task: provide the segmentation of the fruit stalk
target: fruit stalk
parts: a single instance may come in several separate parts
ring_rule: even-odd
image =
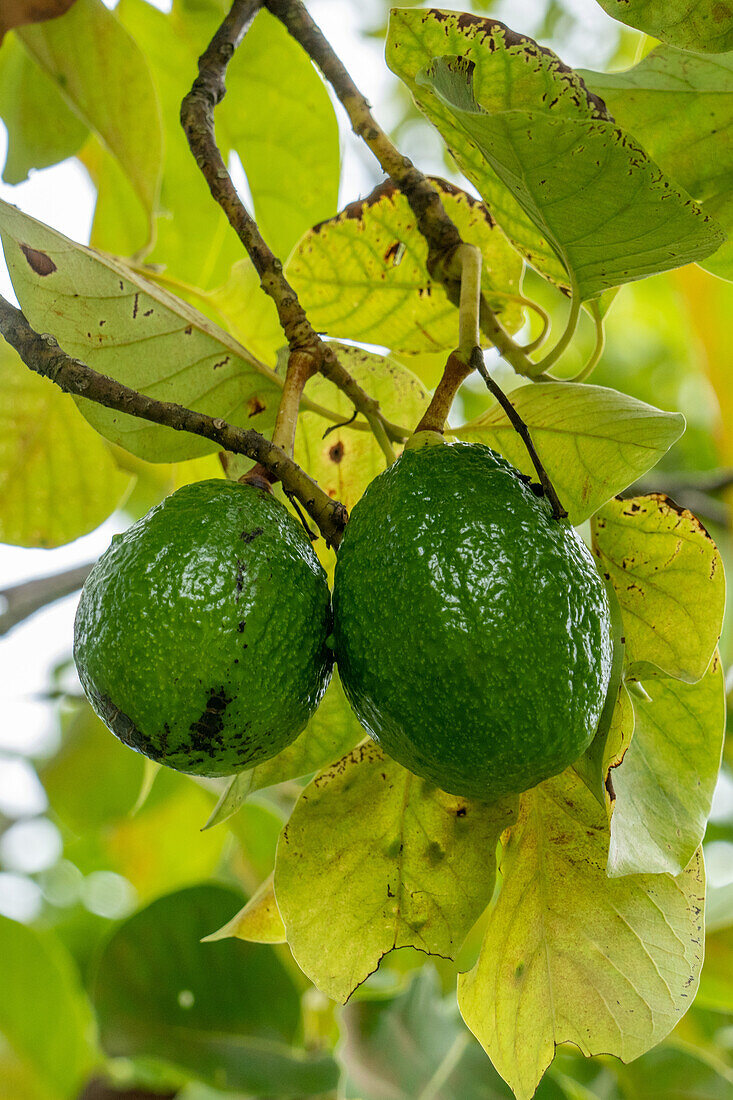
[[[0,332],[31,370],[50,379],[65,392],[94,401],[106,407],[181,431],[185,431],[210,439],[224,450],[245,455],[258,461],[299,500],[330,544],[338,546],[347,518],[346,510],[341,502],[332,499],[279,447],[252,429],[243,429],[218,418],[213,418],[175,403],[153,399],[95,371],[84,363],[67,355],[52,336],[35,332],[21,312],[0,296]]]
[[[291,350],[309,351],[315,361],[316,369],[341,389],[369,422],[382,447],[385,438],[403,439],[401,430],[385,421],[376,402],[356,382],[339,361],[333,347],[322,340],[312,327],[295,291],[285,277],[281,260],[276,257],[263,238],[256,223],[240,199],[215,139],[214,110],[226,94],[225,77],[227,65],[263,4],[261,0],[234,0],[232,7],[199,60],[199,73],[181,106],[181,122],[192,153],[208,185],[213,198],[219,204],[244,246],[259,276],[262,288],[272,299],[276,307],[280,323]]]
[[[474,370],[471,361],[472,349],[480,343],[480,329],[481,279],[482,257],[479,249],[474,245],[462,244],[457,252],[462,266],[459,312],[459,346],[448,358],[441,378],[429,405],[415,431],[434,431],[443,434],[448,416],[458,390],[463,382]]]
[[[567,518],[568,513],[561,503],[535,448],[528,428],[510,401],[493,379],[486,367],[481,349],[477,346],[473,350],[471,361],[473,368],[479,372],[489,390],[501,406],[513,426],[522,439],[529,454],[536,471],[544,493],[551,505],[554,518],[558,520]]]

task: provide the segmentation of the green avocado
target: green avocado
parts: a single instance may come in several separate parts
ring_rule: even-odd
[[[332,668],[332,652],[325,642],[331,631],[330,596],[326,577],[300,524],[271,494],[257,487],[213,479],[186,486],[164,500],[113,542],[87,578],[76,615],[74,655],[82,685],[96,713],[121,740],[152,759],[184,772],[208,776],[227,775],[275,756],[300,733],[315,710],[327,686]]]
[[[604,703],[611,669],[610,611],[605,588],[587,548],[572,527],[553,518],[550,507],[505,460],[484,445],[457,443],[408,450],[370,485],[353,510],[338,553],[334,585],[335,646],[343,687],[359,720],[392,758],[447,792],[487,800],[522,791],[563,770],[582,754],[593,738]]]

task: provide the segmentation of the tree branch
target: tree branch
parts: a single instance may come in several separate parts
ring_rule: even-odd
[[[263,5],[280,20],[320,69],[346,111],[355,134],[361,138],[373,153],[383,170],[402,191],[415,215],[418,227],[428,245],[427,267],[432,277],[440,281],[453,304],[459,306],[461,266],[454,255],[463,241],[455,225],[446,212],[436,189],[420,170],[406,156],[402,155],[373,117],[369,103],[359,90],[343,64],[300,0],[263,0]],[[483,332],[504,358],[519,374],[531,376],[534,364],[505,330],[482,295],[480,320]]]
[[[386,431],[388,438],[401,439],[403,435],[381,417],[378,403],[363,390],[340,363],[332,346],[322,340],[312,327],[295,291],[284,276],[282,263],[270,249],[238,195],[215,139],[214,110],[226,94],[225,76],[228,63],[262,5],[262,0],[234,0],[231,9],[199,60],[199,74],[181,105],[181,122],[193,155],[206,180],[213,198],[221,207],[245,248],[259,276],[262,289],[273,299],[290,351],[307,351],[313,357],[316,369],[342,390],[369,422],[380,442]]]
[[[94,563],[91,562],[54,575],[37,578],[0,590],[0,636],[6,634],[15,626],[42,608],[76,591],[82,587]]]
[[[348,515],[342,503],[331,498],[280,448],[252,429],[243,429],[174,403],[153,399],[95,371],[82,362],[67,355],[52,336],[37,334],[23,314],[0,296],[0,332],[29,368],[56,383],[65,392],[94,401],[106,407],[181,431],[185,431],[210,439],[224,450],[245,455],[262,464],[276,480],[281,480],[285,489],[300,501],[330,544],[338,545]]]

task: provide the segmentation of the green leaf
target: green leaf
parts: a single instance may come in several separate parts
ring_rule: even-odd
[[[389,997],[373,997],[351,1001],[341,1013],[345,1031],[340,1056],[348,1072],[342,1091],[346,1100],[385,1100],[413,1100],[420,1095],[443,1100],[511,1100],[512,1094],[463,1025],[456,1008],[455,997],[442,997],[436,969],[427,964],[414,974],[406,990]]]
[[[682,872],[703,840],[719,769],[725,731],[725,687],[722,667],[716,655],[703,679],[692,685],[669,679],[649,680],[644,686],[649,699],[633,696],[635,719],[633,736],[621,763],[614,769],[610,783],[615,794],[607,872],[615,876],[637,873]]]
[[[572,523],[577,525],[587,519],[612,497],[654,466],[684,431],[684,417],[678,413],[664,412],[616,391],[597,386],[568,383],[537,383],[516,388],[510,395],[510,400],[530,429],[533,441]],[[537,476],[525,446],[499,405],[495,404],[476,420],[452,432],[458,439],[484,443],[499,451],[524,473]]]
[[[709,199],[703,203],[703,207],[710,215],[714,217],[728,234],[728,240],[714,253],[699,265],[704,269],[721,278],[733,282],[733,193],[723,193]]]
[[[77,1093],[96,1060],[93,1020],[87,1000],[70,958],[49,932],[42,933],[0,915],[0,983],[2,990],[0,1001],[0,1031],[19,1060],[36,1081],[43,1096],[57,1100],[68,1100]]]
[[[619,125],[632,132],[659,165],[699,201],[732,190],[731,175],[733,171],[733,53],[714,56],[695,55],[662,45],[653,50],[631,69],[611,74],[580,70],[579,74],[591,90],[601,96]]]
[[[82,701],[64,724],[64,738],[60,750],[41,768],[40,775],[53,810],[63,824],[79,835],[98,830],[124,817],[132,811],[141,788],[144,771],[145,759],[137,753],[132,752],[112,735],[94,713],[88,703]]]
[[[75,243],[8,204],[0,203],[0,232],[13,285],[25,315],[36,331],[51,331],[66,352],[81,359],[92,368],[150,396],[176,402],[245,427],[267,432],[273,424],[281,385],[274,373],[202,314],[117,261]],[[81,410],[96,430],[138,456],[154,461],[177,461],[216,451],[216,445],[202,438],[150,423],[80,399]]]
[[[293,982],[272,949],[231,940],[201,944],[201,938],[221,924],[242,900],[233,890],[217,885],[200,885],[157,900],[118,927],[102,952],[92,990],[104,1048],[113,1056],[154,1058],[180,1066],[196,1077],[219,1087],[270,1096],[295,1097],[329,1091],[336,1084],[337,1068],[329,1055],[309,1056],[291,1047],[299,1021],[299,999]]]
[[[318,775],[303,792],[279,840],[275,872],[275,893],[294,959],[319,989],[341,1003],[376,969],[383,956],[394,949],[409,946],[451,958],[492,896],[495,873],[495,851],[499,835],[512,820],[515,802],[509,799],[490,806],[440,792],[387,758],[373,742],[366,741]]]
[[[656,48],[629,71],[610,74],[579,71],[591,90],[601,95],[619,124],[633,133],[662,169],[682,185],[729,234],[733,224],[733,54],[712,56],[694,55],[663,45]],[[733,278],[730,258],[733,253],[733,245],[728,241],[701,263],[706,269],[725,278]],[[674,126],[669,125],[669,118],[674,118]]]
[[[154,247],[145,259],[164,265],[166,275],[199,287],[215,286],[226,278],[233,263],[242,256],[242,247],[222,210],[212,198],[205,180],[192,155],[179,120],[181,101],[190,89],[197,70],[196,58],[213,33],[214,25],[202,27],[197,40],[197,27],[189,31],[174,18],[157,10],[143,0],[121,0],[114,13],[143,51],[151,71],[160,103],[164,134],[164,158]],[[132,255],[139,247],[139,227],[131,226],[136,203],[133,192],[114,161],[101,150],[95,150],[92,172],[98,191],[91,241],[94,248],[122,255]],[[88,164],[88,146],[82,158]]]
[[[600,4],[607,13],[627,25],[638,29],[653,37],[685,50],[720,53],[733,49],[733,4],[728,0],[599,0]]]
[[[222,927],[204,938],[202,942],[214,942],[221,939],[236,938],[249,942],[269,944],[287,943],[285,928],[277,906],[274,890],[273,874],[270,874],[240,911]]]
[[[720,636],[725,602],[725,581],[720,553],[699,520],[660,493],[623,500],[611,500],[592,521],[593,550],[603,575],[612,583],[622,610],[627,659],[631,676],[643,677],[656,671],[693,683],[701,678],[709,665]]]
[[[362,495],[367,486],[385,467],[384,455],[371,431],[357,431],[349,425],[332,431],[324,438],[324,430],[329,427],[320,416],[304,410],[299,417],[295,443],[295,458],[327,493],[338,498],[350,509]],[[429,401],[429,395],[417,377],[393,359],[340,344],[336,346],[339,360],[360,385],[376,400],[387,419],[395,421],[410,431],[417,425]],[[305,394],[313,401],[334,410],[345,422],[353,416],[354,408],[344,394],[321,376],[314,376],[306,385]]]
[[[215,874],[220,865],[229,835],[226,831],[202,833],[199,826],[211,809],[211,795],[189,778],[162,768],[151,797],[135,816],[126,816],[108,824],[100,833],[105,866],[126,878],[134,887],[137,895],[143,902],[200,881]],[[100,783],[113,782],[114,772],[105,772],[97,778]],[[89,837],[89,829],[80,832],[81,840]],[[202,935],[216,927],[215,923],[209,926]],[[76,862],[73,849],[68,856]]]
[[[441,132],[463,172],[477,188],[504,229],[533,266],[564,289],[574,288],[581,300],[593,298],[605,289],[706,256],[725,240],[721,229],[667,179],[637,144],[610,121],[602,101],[590,95],[581,80],[550,51],[490,20],[437,11],[397,10],[391,18],[388,45],[388,64],[408,85],[420,108]]]
[[[567,286],[584,302],[610,288],[700,259],[719,248],[726,236],[692,199],[668,180],[637,143],[604,118],[591,121],[561,117],[539,111],[506,111],[491,115],[473,99],[473,80],[462,59],[439,58],[423,75],[422,81],[450,109],[458,127],[463,129],[554,250],[568,276]]]
[[[350,204],[333,219],[316,226],[301,240],[287,267],[287,275],[302,301],[315,328],[332,336],[380,344],[407,354],[454,349],[458,341],[458,311],[449,300],[441,283],[431,278],[426,265],[429,251],[405,196],[389,181],[378,186],[367,198]],[[495,224],[487,208],[465,192],[437,178],[431,178],[445,208],[465,241],[479,246],[483,257],[482,288],[507,329],[512,332],[520,326],[523,313],[516,303],[492,292],[518,293],[522,262]]]
[[[261,11],[234,56],[227,72],[228,94],[217,112],[217,134],[224,128],[226,144],[240,156],[254,201],[255,215],[262,233],[273,251],[284,260],[300,236],[314,224],[337,210],[340,164],[338,123],[327,90],[306,53],[273,15]]]
[[[136,42],[100,0],[78,0],[62,18],[20,28],[17,33],[32,59],[53,80],[64,99],[85,125],[96,133],[119,162],[151,220],[157,202],[163,151],[163,141],[159,105],[146,59]]]
[[[503,886],[490,915],[479,960],[472,970],[459,978],[458,995],[461,1014],[519,1100],[529,1100],[560,1042],[574,1042],[585,1055],[604,1052],[630,1061],[661,1041],[693,1001],[702,962],[704,885],[702,860],[699,853],[682,875],[637,875],[612,880],[606,877],[607,822],[605,813],[571,770],[522,795],[517,823],[510,830],[502,861]]]
[[[266,363],[274,365],[277,361],[277,353],[286,343],[274,302],[261,288],[259,277],[249,259],[243,259],[234,264],[226,282],[206,294],[204,299],[222,320],[227,331],[251,350],[255,355]]]
[[[341,756],[364,737],[364,732],[346,699],[336,670],[330,684],[318,708],[305,729],[292,744],[274,757],[253,768],[241,772],[234,776],[221,797],[204,828],[209,828],[226,820],[237,812],[249,795],[258,790],[312,773]]]
[[[616,1069],[627,1100],[728,1100],[733,1093],[733,1071],[721,1060],[704,1056],[701,1052],[680,1048],[671,1044],[665,1044],[627,1066],[619,1065]]]
[[[255,216],[267,243],[284,260],[301,234],[317,221],[330,216],[337,207],[339,175],[339,140],[337,122],[327,91],[304,51],[272,16],[265,12],[259,14],[227,67],[227,95],[216,110],[216,136],[226,163],[232,150],[240,156],[254,203]],[[210,193],[179,124],[180,105],[197,72],[197,59],[226,12],[221,4],[207,0],[185,11],[177,4],[169,15],[155,10],[141,0],[122,0],[116,14],[146,53],[160,96],[166,135],[166,148],[160,207],[167,213],[158,222],[157,244],[148,259],[165,264],[167,273],[206,289],[223,282],[232,264],[242,255],[242,246]],[[116,203],[111,180],[101,194],[103,207],[110,212],[104,228],[108,238],[98,242],[106,250],[119,251],[112,239],[111,213]]]
[[[8,132],[8,151],[2,178],[5,183],[14,184],[24,181],[31,170],[46,167],[76,154],[83,144],[88,133],[88,128],[66,103],[51,78],[31,60],[15,35],[5,37],[0,55],[0,113]]]
[[[17,545],[50,547],[69,542],[97,527],[118,506],[130,486],[130,477],[118,468],[108,447],[83,419],[70,396],[64,394],[51,382],[33,373],[21,363],[14,351],[3,340],[0,352],[0,541]]]

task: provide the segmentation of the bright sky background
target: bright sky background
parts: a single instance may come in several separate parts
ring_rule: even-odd
[[[2,696],[0,735],[0,813],[21,820],[0,838],[0,863],[11,869],[0,874],[0,912],[19,919],[32,919],[41,904],[40,888],[27,876],[57,862],[61,840],[55,827],[42,814],[46,807],[45,794],[27,757],[51,752],[58,737],[53,706],[43,699],[52,667],[70,656],[74,615],[78,596],[71,596],[36,614],[0,640],[0,689]],[[386,6],[375,0],[309,0],[309,9],[372,104],[377,118],[388,128],[394,120],[389,103],[389,75],[384,64],[382,43],[361,35],[360,30],[378,25]],[[93,214],[94,192],[84,169],[72,160],[32,174],[27,182],[14,187],[0,183],[0,197],[79,242],[88,243]],[[55,573],[100,556],[123,523],[118,515],[88,536],[55,550],[30,550],[0,545],[0,589],[37,576]],[[603,68],[615,47],[618,27],[593,0],[564,0],[565,6],[579,17],[576,35],[562,44],[562,59],[572,65]],[[381,175],[365,149],[347,134],[344,141],[342,204],[368,192]],[[545,9],[544,0],[507,0],[493,8],[492,15],[531,35]],[[443,172],[438,138],[426,149],[425,129],[420,130],[420,148],[408,132],[403,149],[425,170]],[[7,271],[0,251],[0,293],[15,302]],[[8,137],[0,122],[0,163],[4,164]],[[733,791],[719,792],[720,812],[733,796]],[[169,10],[170,0],[155,0],[155,6]],[[460,0],[444,6],[460,8]],[[104,0],[113,9],[117,0]]]

